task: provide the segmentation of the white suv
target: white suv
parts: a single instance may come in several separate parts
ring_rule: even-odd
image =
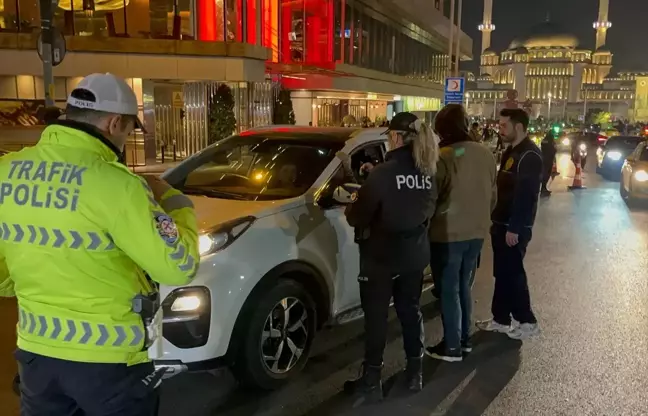
[[[352,168],[357,174],[364,162],[381,163],[385,155],[385,138],[379,129],[269,127],[245,132],[209,147],[164,174],[166,180],[192,198],[199,221],[201,264],[195,280],[186,287],[161,287],[164,316],[164,359],[155,362],[158,367],[167,367],[169,376],[183,371],[204,370],[226,365],[245,383],[268,389],[275,388],[305,366],[316,331],[324,325],[346,323],[362,317],[358,285],[359,257],[353,231],[346,222],[343,208],[334,201],[332,194],[337,187],[349,181],[335,155],[340,149],[350,155]]]

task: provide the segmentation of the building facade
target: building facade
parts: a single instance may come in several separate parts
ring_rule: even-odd
[[[54,68],[56,104],[63,106],[65,97],[82,76],[95,72],[110,72],[129,79],[141,102],[141,113],[149,134],[136,134],[129,146],[129,162],[136,165],[155,163],[163,157],[184,157],[204,147],[208,141],[208,103],[219,83],[227,83],[233,91],[238,130],[271,123],[274,92],[279,84],[292,90],[293,104],[298,124],[339,125],[345,120],[354,120],[358,123],[378,122],[401,110],[417,111],[424,114],[438,110],[441,104],[443,80],[449,67],[448,38],[452,26],[440,1],[407,0],[403,2],[364,0],[60,0],[55,15],[55,26],[65,39],[66,53],[61,63]],[[40,24],[38,5],[34,0],[0,0],[0,106],[0,147],[9,147],[35,137],[42,130],[32,113],[43,101],[42,65],[36,51]],[[459,30],[460,54],[451,59],[471,59],[472,40]]]
[[[643,72],[625,72],[613,73],[613,53],[606,45],[607,30],[612,26],[609,20],[609,0],[599,0],[599,19],[592,24],[596,34],[596,48],[592,50],[581,46],[578,38],[560,26],[548,20],[534,27],[525,35],[512,41],[507,50],[498,53],[490,47],[491,32],[495,30],[492,20],[492,0],[485,0],[484,21],[479,27],[483,35],[479,74],[470,84],[467,96],[469,113],[475,116],[494,117],[500,107],[507,105],[518,105],[528,108],[534,117],[542,116],[546,118],[583,119],[589,108],[599,108],[610,112],[617,118],[634,119],[635,93]]]

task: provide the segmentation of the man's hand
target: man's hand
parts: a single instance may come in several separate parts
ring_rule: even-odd
[[[374,169],[374,165],[372,163],[368,162],[365,162],[360,168],[360,172],[364,172],[369,173]]]
[[[172,188],[167,182],[157,176],[151,175],[145,175],[141,177],[146,181],[148,185],[151,189],[153,193],[155,200],[159,203],[162,197],[168,190]]]
[[[518,239],[519,235],[511,232],[507,232],[505,238],[506,242],[509,247],[512,247],[518,244],[519,238]]]

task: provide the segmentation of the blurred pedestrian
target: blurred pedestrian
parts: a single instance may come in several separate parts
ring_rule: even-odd
[[[471,127],[469,133],[469,137],[472,141],[476,142],[480,142],[482,137],[480,131],[479,127],[479,123],[475,122],[471,124]]]
[[[433,358],[451,362],[461,361],[464,353],[469,353],[472,349],[470,338],[472,307],[471,287],[483,243],[490,226],[490,216],[496,200],[496,165],[492,154],[487,147],[476,142],[469,136],[467,117],[463,106],[450,104],[443,108],[435,117],[435,130],[440,137],[440,157],[437,167],[436,182],[438,191],[437,206],[429,227],[431,268],[436,290],[440,292],[444,338],[442,342],[426,349],[426,353]]]
[[[12,225],[15,232],[0,245],[0,268],[12,273],[0,273],[0,295],[11,295],[10,288],[18,299],[19,312],[17,361],[20,375],[21,414],[25,416],[78,414],[140,416],[157,414],[157,388],[164,373],[155,370],[147,350],[161,333],[161,312],[156,285],[145,277],[145,273],[158,283],[181,285],[190,282],[196,272],[199,255],[195,212],[190,200],[160,179],[137,177],[118,161],[129,135],[140,124],[136,95],[124,80],[109,74],[94,74],[82,79],[68,97],[65,120],[53,121],[43,132],[37,145],[0,158],[0,176],[3,180],[4,200],[0,207],[0,218]]]
[[[543,173],[542,153],[528,136],[529,115],[523,109],[503,109],[500,114],[500,135],[503,141],[510,144],[503,155],[497,180],[497,203],[492,215],[491,237],[495,283],[491,309],[492,319],[476,323],[481,330],[505,333],[513,339],[522,339],[539,334],[540,330],[535,316],[532,310],[527,277],[523,262],[532,234],[532,229],[536,216],[541,178]],[[519,325],[512,326],[512,317]]]
[[[553,130],[551,129],[547,131],[547,132],[541,143],[541,149],[543,160],[543,174],[541,188],[541,196],[550,196],[552,191],[549,191],[547,186],[549,181],[550,181],[557,151]]]
[[[429,244],[427,233],[428,222],[434,211],[436,192],[434,177],[437,168],[438,146],[434,132],[412,113],[404,112],[394,116],[388,127],[388,151],[385,162],[370,169],[370,174],[358,192],[354,203],[348,205],[345,213],[349,225],[354,227],[360,254],[360,273],[358,277],[362,307],[365,315],[365,354],[359,377],[345,382],[345,391],[359,394],[359,403],[380,401],[382,397],[381,371],[387,334],[387,319],[390,302],[393,296],[395,308],[402,326],[404,347],[407,360],[405,372],[407,387],[413,391],[420,391],[422,387],[422,359],[424,352],[423,321],[419,306],[424,270],[430,262]]]

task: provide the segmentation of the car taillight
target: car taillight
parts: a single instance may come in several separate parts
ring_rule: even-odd
[[[604,142],[608,139],[607,137],[602,135],[598,135],[597,139],[599,143]]]

